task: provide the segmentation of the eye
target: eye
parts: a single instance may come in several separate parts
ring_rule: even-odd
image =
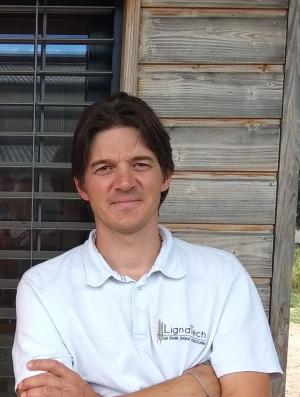
[[[111,171],[112,173],[113,167],[109,165],[103,165],[98,167],[97,167],[95,171],[94,170],[94,174],[101,175],[106,175],[110,173]]]
[[[145,162],[138,162],[134,164],[134,169],[140,171],[146,170],[150,168],[151,167],[150,164],[149,164]]]

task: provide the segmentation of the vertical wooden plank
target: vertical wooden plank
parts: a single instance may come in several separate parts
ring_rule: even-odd
[[[282,128],[282,134],[278,183],[277,208],[277,217],[275,233],[274,260],[271,307],[271,325],[274,338],[283,369],[286,369],[289,321],[291,281],[297,201],[297,189],[299,162],[299,155],[297,131],[299,131],[300,117],[300,53],[299,49],[300,37],[300,0],[290,0],[288,26],[287,53],[285,77]],[[285,377],[282,380],[274,383],[273,392],[273,397],[284,397],[285,391]]]
[[[125,0],[123,6],[123,11],[124,19],[123,24],[122,47],[121,76],[120,89],[129,93],[136,94],[137,84],[138,55],[139,33],[141,5],[141,0]]]

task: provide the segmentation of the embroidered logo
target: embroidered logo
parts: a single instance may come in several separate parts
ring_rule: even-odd
[[[205,345],[207,340],[207,334],[203,330],[199,331],[195,329],[194,325],[189,325],[185,327],[174,327],[173,325],[169,326],[160,319],[158,320],[157,335],[157,342],[162,344],[162,341],[170,340],[183,341],[190,341],[194,343]]]

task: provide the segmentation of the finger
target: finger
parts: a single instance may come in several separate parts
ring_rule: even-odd
[[[28,391],[23,391],[20,395],[20,397],[39,397],[43,396],[52,397],[61,397],[62,395],[61,390],[56,388],[51,388],[47,386],[41,386],[43,387],[39,387],[27,390]]]
[[[68,368],[63,364],[53,359],[35,359],[37,360],[32,360],[27,363],[27,368],[31,370],[39,370],[48,372],[56,376],[66,378],[70,376],[73,376],[74,372]]]
[[[23,380],[18,386],[18,391],[21,392],[25,391],[32,388],[35,388],[43,386],[55,387],[59,388],[60,387],[62,382],[62,378],[53,375],[49,373],[43,373],[41,374],[35,375],[31,377],[29,377]]]

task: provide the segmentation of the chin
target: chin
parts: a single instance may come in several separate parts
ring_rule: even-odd
[[[123,222],[116,222],[113,228],[116,232],[123,234],[131,234],[136,233],[143,229],[147,224],[149,222],[143,221],[139,221],[139,222],[135,220],[135,221],[130,222],[130,220],[126,219],[125,218]]]

